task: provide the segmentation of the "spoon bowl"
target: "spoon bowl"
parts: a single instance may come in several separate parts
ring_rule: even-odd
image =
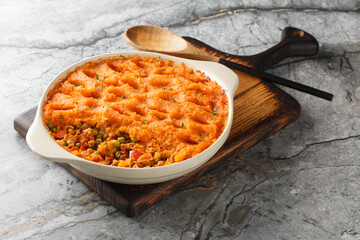
[[[167,52],[165,53],[174,52],[181,52],[187,49],[187,45],[186,41],[177,35],[172,32],[168,30],[158,26],[148,25],[139,25],[130,28],[126,30],[125,35],[126,40],[130,45],[136,49],[144,51],[153,51],[155,50],[159,52]]]
[[[195,47],[183,38],[168,30],[164,28],[158,26],[150,25],[139,25],[128,28],[124,33],[126,41],[135,49],[142,51],[156,52],[181,57],[202,60],[206,60],[218,62],[219,58],[210,55],[206,53]]]

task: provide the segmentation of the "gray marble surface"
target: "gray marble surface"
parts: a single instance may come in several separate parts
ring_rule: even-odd
[[[0,75],[1,86],[0,144],[1,148],[0,169],[0,239],[340,239],[352,240],[360,239],[360,29],[359,1],[290,1],[173,1],[69,1],[18,1],[2,0],[0,4]],[[320,52],[316,57],[289,59],[269,70],[278,75],[334,93],[335,97],[331,103],[288,89],[284,89],[300,102],[302,109],[300,117],[291,125],[242,154],[228,167],[214,171],[134,218],[128,218],[121,213],[57,164],[49,162],[32,153],[24,140],[13,128],[13,119],[21,112],[36,105],[48,82],[65,67],[81,59],[102,53],[131,49],[124,39],[123,33],[126,28],[138,24],[152,24],[166,27],[180,35],[192,36],[226,52],[237,54],[253,54],[264,50],[277,43],[283,28],[289,26],[301,28],[313,34],[321,44]]]

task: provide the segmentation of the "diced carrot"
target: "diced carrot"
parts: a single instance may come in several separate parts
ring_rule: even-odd
[[[53,133],[53,135],[56,139],[60,139],[64,138],[64,137],[66,133],[66,131],[64,130],[60,130],[56,133]]]
[[[78,151],[79,149],[73,146],[70,151],[74,152],[72,151]]]
[[[142,154],[142,152],[138,150],[132,150],[129,152],[130,158],[133,158],[137,160]]]
[[[80,150],[84,151],[85,149],[86,151],[86,146],[85,148],[84,144],[81,144]]]
[[[103,157],[100,155],[98,155],[97,158],[94,159],[95,162],[100,162],[104,161]]]

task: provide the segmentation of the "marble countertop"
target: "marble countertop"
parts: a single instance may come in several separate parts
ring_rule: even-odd
[[[0,143],[2,152],[0,166],[0,239],[9,239],[342,239],[351,240],[360,239],[360,29],[360,6],[358,1],[267,1],[203,1],[106,1],[15,1],[5,0],[0,2],[0,74],[1,88]],[[81,59],[102,53],[131,50],[123,35],[125,28],[140,24],[151,24],[163,26],[180,35],[191,36],[225,52],[243,55],[255,54],[272,46],[279,41],[281,30],[287,26],[298,27],[314,35],[320,43],[320,51],[316,57],[287,59],[268,71],[270,72],[335,94],[334,100],[329,102],[292,90],[283,88],[300,102],[302,111],[298,119],[286,128],[243,153],[226,168],[216,170],[197,180],[181,191],[162,201],[134,218],[128,218],[89,189],[81,182],[57,164],[47,161],[32,153],[24,140],[13,128],[13,120],[20,113],[36,105],[43,91],[51,79],[67,66]]]

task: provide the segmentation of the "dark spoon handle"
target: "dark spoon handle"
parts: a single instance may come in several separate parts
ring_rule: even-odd
[[[333,94],[328,93],[321,90],[317,89],[298,83],[278,76],[256,69],[252,68],[220,58],[218,62],[228,67],[242,72],[247,73],[253,76],[261,78],[270,82],[276,83],[280,85],[288,87],[299,91],[304,92],[317,97],[330,101],[332,101],[333,97]]]
[[[292,27],[287,27],[282,31],[281,40],[279,43],[263,52],[250,56],[246,56],[248,61],[254,68],[259,69],[267,69],[275,65],[281,61],[287,58],[292,57],[300,57],[313,56],[317,54],[319,48],[319,44],[317,40],[310,34],[300,29]]]

